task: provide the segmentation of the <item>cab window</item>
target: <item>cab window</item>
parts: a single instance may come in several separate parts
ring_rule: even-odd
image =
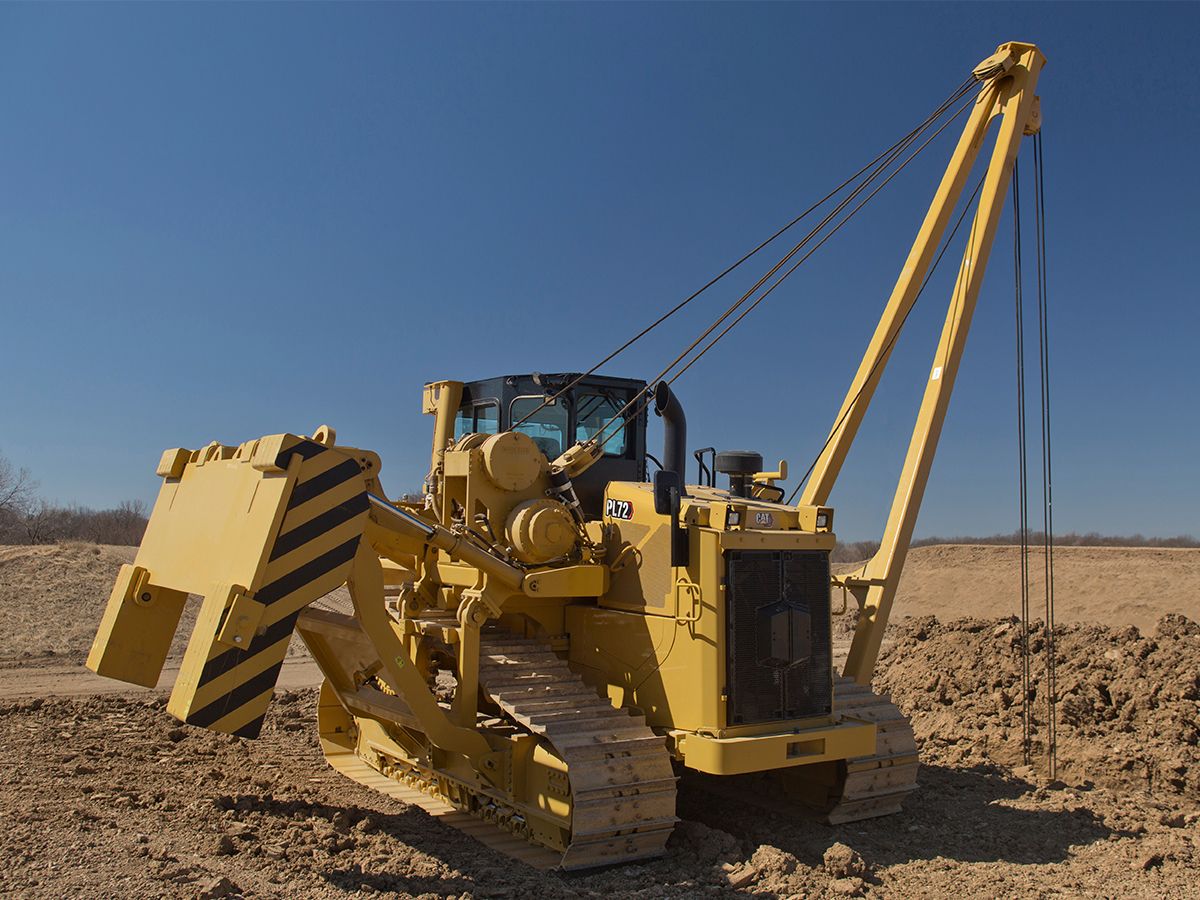
[[[493,434],[497,433],[499,425],[499,411],[498,404],[494,401],[461,407],[458,412],[455,421],[454,438],[456,440],[469,433]]]
[[[564,404],[554,403],[538,409],[545,400],[543,396],[517,397],[512,403],[510,411],[510,419],[514,424],[513,431],[518,431],[529,435],[549,460],[555,459],[566,449],[568,432],[568,413]],[[530,416],[527,421],[521,422],[526,416]]]
[[[624,456],[626,451],[626,429],[620,421],[612,422],[622,407],[619,398],[607,394],[591,393],[580,393],[577,399],[575,442],[581,442],[593,438],[607,425],[603,448],[606,456]]]

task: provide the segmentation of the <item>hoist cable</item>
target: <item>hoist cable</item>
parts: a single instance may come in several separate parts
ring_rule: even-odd
[[[1014,159],[1012,191],[1013,199],[1013,225],[1015,325],[1016,329],[1015,351],[1018,453],[1019,507],[1019,560],[1021,583],[1021,620],[1022,704],[1022,752],[1024,765],[1030,765],[1032,761],[1032,731],[1031,664],[1029,639],[1030,627],[1028,498],[1028,479],[1024,361],[1023,285],[1021,211],[1020,199],[1019,159]]]
[[[566,385],[549,396],[511,427],[516,428],[556,400],[673,316],[776,240],[859,178],[886,157],[893,156],[898,149],[908,145],[938,119],[969,90],[976,80],[972,75],[961,84],[918,126],[875,157],[825,195],[684,299],[583,373],[576,376]]]
[[[667,381],[670,385],[683,374],[772,292],[805,261],[810,257],[894,178],[934,139],[965,110],[964,106],[893,172],[838,223],[814,246],[771,285],[768,289],[743,311],[679,371]]]
[[[837,422],[805,473],[799,480],[786,502],[790,505],[816,467],[821,457],[839,432],[846,419],[875,373],[886,358],[902,330],[908,318],[937,269],[939,264],[981,189],[986,175],[986,170],[980,178],[962,210],[950,233],[945,239],[926,276],[908,308],[857,392]]]
[[[772,277],[865,190],[873,184],[876,178],[901,156],[927,128],[923,127],[912,134],[906,142],[899,146],[859,185],[836,205],[814,228],[748,290],[733,303],[669,364],[653,378],[648,380],[646,385],[605,427],[620,419],[631,407],[639,406],[628,418],[636,418],[647,405],[657,382],[663,379],[699,345],[744,304]],[[973,98],[963,105],[866,199],[869,200],[966,109],[973,103]],[[861,203],[814,247],[813,252],[865,204]],[[812,255],[812,250],[783,275],[784,279],[802,262]]]
[[[927,130],[926,126],[915,131],[905,143],[894,151],[850,194],[838,203],[807,235],[707,328],[623,407],[596,433],[593,439],[603,444],[603,435],[611,425],[619,421],[624,423],[634,419],[647,407],[655,385],[668,374],[745,303],[773,276],[864,191]],[[976,101],[972,98],[965,103],[930,136],[857,206],[845,217],[773,285],[750,306],[751,310],[851,218],[971,105]],[[744,317],[746,309],[713,343],[717,341]],[[703,349],[696,360],[711,348],[711,344]],[[677,378],[680,372],[670,379],[669,383]]]
[[[1045,574],[1047,729],[1046,749],[1049,777],[1056,778],[1057,766],[1056,749],[1057,739],[1056,716],[1057,695],[1056,672],[1056,650],[1054,595],[1051,443],[1051,413],[1049,371],[1048,293],[1047,286],[1045,236],[1044,179],[1044,161],[1041,131],[1034,136],[1035,190],[1036,194],[1035,213],[1037,249],[1038,321],[1041,380],[1041,400],[1042,410],[1041,433],[1043,497],[1044,566]]]

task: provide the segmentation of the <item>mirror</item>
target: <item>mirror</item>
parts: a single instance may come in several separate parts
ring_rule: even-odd
[[[671,525],[671,566],[688,566],[690,552],[687,529],[680,524],[679,519],[682,489],[681,476],[676,472],[669,470],[660,470],[654,474],[653,483],[654,506],[656,514],[670,517]]]
[[[660,515],[669,515],[677,519],[680,506],[681,486],[679,473],[669,470],[660,470],[653,475],[653,491],[655,512]]]

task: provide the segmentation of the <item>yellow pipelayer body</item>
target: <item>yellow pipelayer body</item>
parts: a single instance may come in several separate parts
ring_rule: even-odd
[[[1040,125],[1034,87],[1044,59],[1035,46],[1005,43],[975,71],[983,86],[907,262],[798,506],[771,501],[787,470],[749,473],[744,492],[692,484],[673,496],[669,485],[609,479],[595,510],[584,511],[572,485],[627,452],[591,437],[548,452],[550,428],[565,430],[567,409],[523,430],[500,430],[500,413],[453,380],[426,385],[422,408],[435,419],[425,503],[393,504],[382,491],[376,454],[337,444],[333,430],[267,436],[243,445],[167,450],[158,466],[162,487],[137,557],[118,576],[87,664],[101,674],[149,687],[156,683],[189,593],[203,599],[168,709],[189,724],[250,738],[259,734],[292,633],[298,629],[325,675],[317,722],[327,759],[347,776],[425,808],[533,865],[584,868],[659,855],[673,826],[677,772],[698,772],[746,795],[779,790],[839,821],[893,812],[915,784],[916,750],[908,722],[868,685],[950,396],[1019,140]],[[902,323],[918,292],[992,118],[1002,121],[880,553],[861,570],[836,582],[856,598],[861,614],[844,675],[831,672],[829,551],[836,544],[828,498]],[[351,607],[320,599],[345,583]],[[624,439],[644,439],[644,421],[627,425]],[[603,401],[603,384],[585,397]]]
[[[665,733],[672,755],[692,769],[718,775],[741,774],[871,754],[876,732],[871,723],[833,715],[749,725],[729,725],[724,687],[728,679],[725,654],[726,608],[725,552],[731,550],[831,550],[836,541],[831,529],[832,511],[825,509],[827,525],[815,529],[816,508],[796,509],[746,498],[731,498],[727,492],[692,485],[679,515],[690,531],[688,565],[663,568],[662,561],[669,555],[670,519],[655,512],[649,484],[613,483],[606,498],[627,502],[633,516],[626,520],[607,517],[610,558],[614,558],[611,588],[595,605],[568,607],[566,628],[571,637],[569,659],[585,680],[607,693],[614,705],[641,710],[651,726]],[[726,524],[732,519],[753,523],[756,515],[764,517],[760,527]]]

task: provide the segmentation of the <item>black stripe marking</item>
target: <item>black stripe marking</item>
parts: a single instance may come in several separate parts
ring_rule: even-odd
[[[280,620],[269,626],[263,634],[255,636],[246,650],[231,648],[207,661],[203,669],[197,687],[203,687],[214,679],[228,671],[241,662],[263,651],[277,643],[293,631],[299,612]]]
[[[361,470],[357,462],[351,459],[347,459],[331,469],[296,485],[288,504],[289,509],[294,508],[335,487],[350,479],[361,475]]]
[[[287,469],[291,458],[296,453],[306,460],[315,456],[327,448],[322,445],[308,439],[301,439],[299,443],[279,453],[276,458],[275,465],[280,468]]]
[[[367,510],[370,504],[366,492],[364,491],[277,538],[270,557],[271,561],[334,529]]]
[[[265,711],[263,714],[232,733],[236,736],[251,739],[257,738],[260,734],[263,723],[265,719]]]
[[[187,724],[208,727],[229,713],[234,711],[275,685],[284,660],[281,660],[201,709],[190,713],[185,720]]]
[[[315,580],[328,572],[349,561],[354,557],[361,536],[357,535],[352,538],[270,583],[257,592],[254,599],[263,604],[268,605],[292,593],[308,583]]]
[[[259,591],[254,599],[266,605],[291,593],[353,559],[360,537],[355,537],[276,580]],[[255,636],[246,649],[232,648],[207,661],[200,676],[198,687],[202,687],[246,659],[275,644],[293,631],[299,610],[269,626],[263,634]]]

